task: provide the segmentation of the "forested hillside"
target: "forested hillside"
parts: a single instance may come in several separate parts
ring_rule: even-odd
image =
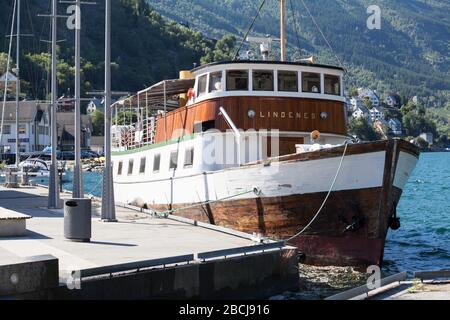
[[[202,56],[212,52],[215,42],[204,38],[201,33],[187,28],[176,23],[168,21],[150,7],[142,0],[113,0],[112,23],[113,90],[128,91],[136,91],[167,77],[177,77],[179,69],[191,69],[194,63],[199,63]],[[50,13],[51,0],[22,0],[22,14],[21,33],[33,35],[23,37],[21,43],[21,73],[23,81],[23,92],[30,98],[44,99],[48,91],[48,71],[50,59],[48,44],[41,41],[50,39],[50,22],[48,18],[38,17],[38,13]],[[103,86],[104,32],[104,1],[98,1],[96,6],[83,6],[82,13],[81,53],[82,57],[82,91],[93,90],[101,90]],[[59,94],[73,92],[73,78],[74,32],[67,29],[65,20],[60,18],[58,38],[66,41],[58,43],[59,55],[58,72]],[[4,71],[9,42],[4,36],[10,33],[13,0],[0,0],[0,34],[3,39],[0,44],[0,74]],[[65,14],[67,5],[59,4],[59,14]],[[13,45],[13,58],[15,58],[15,50]]]
[[[406,97],[419,96],[425,105],[440,107],[450,100],[450,2],[436,0],[304,0],[331,45],[350,72],[347,79],[349,86],[365,86],[383,92],[395,91]],[[146,0],[165,16],[183,23],[212,37],[218,38],[225,34],[244,35],[262,0],[224,0],[220,1],[200,0]],[[287,0],[288,35],[291,57],[298,57],[298,47],[301,47],[303,57],[313,54],[320,57],[321,62],[338,64],[337,60],[329,49],[313,22],[301,0]],[[279,16],[278,0],[267,0],[260,17],[255,24],[254,34],[279,36]],[[370,30],[366,27],[367,7],[374,4],[381,8],[382,21],[381,30]],[[295,21],[298,21],[299,42],[296,35]]]

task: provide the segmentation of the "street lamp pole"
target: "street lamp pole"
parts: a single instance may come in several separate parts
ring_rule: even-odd
[[[57,100],[57,52],[56,48],[57,38],[57,0],[52,0],[52,38],[51,45],[52,43],[51,82],[51,153],[51,160],[50,173],[49,188],[48,207],[52,209],[59,208],[60,199],[58,175],[57,152],[57,127],[56,114],[58,101]]]
[[[105,128],[105,144],[104,148],[105,152],[105,166],[103,175],[102,196],[102,208],[101,217],[104,222],[116,222],[115,206],[114,199],[114,191],[111,161],[111,0],[105,0],[106,7],[105,8],[105,86],[104,90]]]

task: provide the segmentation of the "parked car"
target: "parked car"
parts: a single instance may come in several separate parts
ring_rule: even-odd
[[[60,158],[58,160],[72,161],[75,160],[75,153],[71,151],[63,151],[62,153],[61,151]]]

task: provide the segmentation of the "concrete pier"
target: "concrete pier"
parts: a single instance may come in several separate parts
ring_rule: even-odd
[[[120,207],[116,208],[118,223],[104,223],[100,221],[100,212],[99,203],[93,202],[92,239],[91,243],[74,243],[66,240],[63,236],[63,210],[47,210],[47,190],[39,187],[24,188],[19,190],[10,190],[0,187],[0,206],[33,217],[28,222],[26,236],[19,238],[1,238],[0,243],[0,265],[5,266],[33,256],[51,255],[58,259],[60,287],[51,289],[46,288],[17,298],[76,299],[125,299],[202,298],[212,297],[219,298],[264,298],[288,290],[295,290],[298,286],[297,251],[293,248],[280,248],[256,253],[211,259],[205,261],[196,259],[180,265],[174,265],[112,277],[90,279],[82,282],[82,290],[69,290],[66,285],[67,278],[75,271],[123,264],[146,260],[186,255],[197,257],[199,253],[245,247],[255,245],[250,235],[246,238],[231,233],[217,231],[187,223],[168,219],[152,218],[143,213]]]

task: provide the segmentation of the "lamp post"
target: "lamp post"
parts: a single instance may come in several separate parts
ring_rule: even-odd
[[[105,166],[103,175],[102,194],[102,206],[101,217],[103,222],[116,222],[115,206],[114,199],[114,191],[111,161],[111,0],[105,0],[106,7],[105,8],[105,88],[104,92],[105,126]]]
[[[52,38],[51,45],[52,43],[51,82],[51,153],[51,160],[50,173],[49,188],[48,207],[52,209],[59,208],[60,198],[58,174],[57,155],[57,128],[56,113],[58,101],[57,100],[57,52],[56,48],[57,36],[57,0],[52,0]]]

